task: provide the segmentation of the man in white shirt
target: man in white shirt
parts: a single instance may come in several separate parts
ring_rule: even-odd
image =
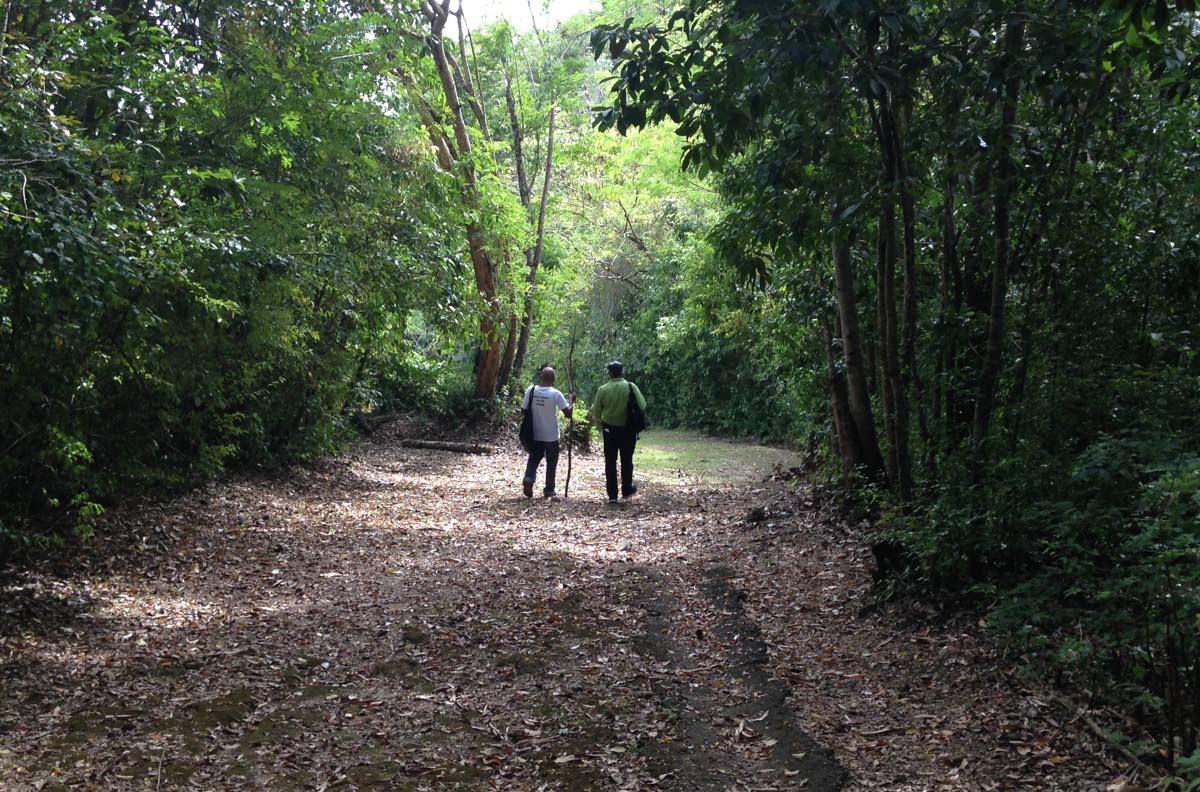
[[[540,385],[530,387],[525,393],[522,404],[522,410],[532,411],[533,435],[533,448],[530,452],[523,481],[524,496],[531,498],[538,468],[544,456],[547,464],[545,485],[543,493],[546,498],[555,498],[555,478],[559,452],[559,426],[557,413],[560,408],[569,418],[572,408],[563,394],[553,387],[556,375],[555,370],[548,366],[540,371]]]

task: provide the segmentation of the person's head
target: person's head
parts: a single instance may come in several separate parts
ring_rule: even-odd
[[[555,383],[556,373],[552,367],[546,365],[540,372],[540,384],[547,387],[551,386]]]
[[[623,363],[615,360],[607,364],[607,370],[610,378],[619,378],[623,376]]]

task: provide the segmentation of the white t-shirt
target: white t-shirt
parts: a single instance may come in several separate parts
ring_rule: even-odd
[[[538,442],[555,442],[559,440],[558,409],[569,407],[569,403],[561,392],[553,387],[532,386],[526,391],[522,404],[524,409],[530,409],[532,401],[532,409],[534,433],[534,440]]]

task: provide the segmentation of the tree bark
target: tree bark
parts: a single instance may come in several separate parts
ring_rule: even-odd
[[[961,274],[958,260],[957,241],[954,212],[954,164],[952,158],[947,160],[943,200],[942,258],[941,279],[939,288],[938,349],[933,385],[932,403],[934,417],[945,415],[946,448],[950,448],[949,443],[954,400],[954,389],[947,386],[945,380],[953,370],[956,357],[956,340],[961,297]],[[936,468],[938,451],[931,442],[927,449],[927,464],[931,471]],[[945,398],[945,411],[943,412],[943,394]],[[952,293],[954,301],[952,310]]]
[[[834,335],[826,318],[822,317],[821,325],[826,354],[827,370],[827,385],[829,391],[833,449],[841,460],[843,477],[847,476],[863,461],[861,450],[850,413],[848,392],[844,372],[838,370],[835,357],[834,344]]]
[[[511,74],[506,74],[506,85],[505,96],[512,137],[513,153],[520,201],[528,214],[531,209],[531,189],[527,173],[524,149],[524,138],[518,115]],[[514,358],[509,369],[509,377],[520,377],[525,355],[522,349],[519,358],[516,354],[516,341],[519,334],[518,328],[524,331],[524,319],[526,307],[523,300],[521,311],[514,312],[511,318],[512,332],[509,337],[514,349]],[[524,252],[528,271],[534,271],[534,247],[527,247]]]
[[[475,95],[472,81],[468,70],[461,66],[451,52],[447,51],[445,55],[455,77],[463,87],[463,91],[475,117],[485,140],[490,142],[490,135],[485,112],[479,100]]]
[[[893,105],[889,102],[888,111],[895,182],[899,189],[903,223],[904,269],[905,273],[903,293],[904,315],[903,356],[903,375],[905,384],[912,392],[920,435],[925,444],[929,445],[930,433],[925,402],[925,390],[917,364],[916,343],[918,324],[917,278],[915,234],[915,201],[909,183],[909,172],[899,122]]]
[[[883,467],[866,380],[861,350],[854,274],[849,243],[835,226],[832,231],[832,257],[838,303],[838,312],[841,325],[843,353],[846,369],[846,380],[849,410],[862,455],[862,463],[869,478],[878,478],[883,471]],[[836,223],[841,210],[835,206],[832,219]]]
[[[1024,19],[1014,19],[1007,22],[1005,34],[1005,58],[1009,72],[1006,79],[999,134],[996,143],[996,182],[994,188],[994,231],[995,253],[993,261],[989,325],[985,352],[977,385],[972,436],[976,445],[981,444],[988,431],[994,408],[1003,345],[1006,301],[1010,258],[1010,226],[1009,209],[1012,177],[1011,140],[1015,127],[1019,86],[1013,63],[1023,45],[1025,26]]]
[[[524,316],[514,366],[515,376],[520,377],[526,354],[533,317],[537,272],[541,262],[543,250],[546,208],[552,171],[554,140],[554,128],[556,108],[552,105],[549,116],[549,126],[544,177],[538,216],[535,247],[533,256],[530,261],[524,305]]]
[[[456,14],[458,29],[459,54],[462,60],[461,70],[454,59],[450,58],[451,63],[461,80],[473,111],[478,121],[485,140],[491,142],[491,137],[485,111],[480,96],[481,92],[476,90],[476,85],[472,79],[470,66],[467,53],[465,33],[465,24],[461,5]]]
[[[511,76],[506,74],[506,103],[508,111],[513,141],[513,149],[518,185],[519,195],[522,205],[529,211],[531,204],[531,190],[527,175],[525,159],[523,148],[523,133],[519,121]]]
[[[865,342],[866,364],[867,371],[866,372],[868,392],[874,396],[878,395],[877,358],[876,351],[877,345],[874,339],[869,337]]]
[[[518,330],[518,314],[514,311],[509,314],[507,322],[507,335],[497,381],[498,392],[504,390],[512,376]]]
[[[881,375],[879,379],[886,446],[886,462],[888,479],[894,485],[899,477],[899,465],[895,426],[895,395],[889,361],[889,327],[891,316],[887,309],[888,290],[886,208],[880,210],[880,215],[877,225],[876,254],[876,308],[877,330],[876,335],[879,353]]]
[[[499,309],[497,298],[497,276],[495,267],[486,249],[484,229],[478,220],[472,219],[467,222],[468,245],[478,293],[484,304],[480,312],[479,328],[480,350],[479,364],[476,369],[475,397],[489,399],[495,397],[500,363],[500,343],[496,320]],[[443,40],[444,27],[449,15],[449,0],[444,0],[440,5],[425,1],[420,8],[430,23],[431,33],[428,43],[450,111],[450,115],[464,180],[464,194],[473,218],[480,216],[481,204],[477,176],[472,162],[472,145],[454,78]]]
[[[914,383],[917,378],[915,344],[917,324],[915,221],[914,199],[908,184],[908,171],[895,110],[889,100],[882,107],[882,117],[887,135],[890,158],[890,177],[899,194],[902,211],[905,277],[904,286],[904,313],[903,358],[907,378]]]
[[[893,190],[887,205],[888,222],[886,271],[888,291],[887,307],[888,313],[887,361],[892,381],[895,412],[895,434],[898,475],[897,485],[902,502],[911,499],[913,485],[909,433],[910,424],[908,386],[917,381],[915,343],[917,310],[916,306],[915,225],[912,197],[907,188],[905,171],[894,105],[890,96],[884,104],[882,115],[887,173]],[[903,352],[901,346],[895,280],[897,257],[897,236],[895,220],[895,196],[900,196],[902,218],[904,225],[904,254],[905,264]]]

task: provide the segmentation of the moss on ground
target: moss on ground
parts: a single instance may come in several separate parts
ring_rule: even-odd
[[[635,459],[636,476],[659,484],[698,485],[739,484],[758,481],[769,475],[776,465],[788,468],[801,465],[801,458],[798,453],[784,449],[716,439],[698,433],[680,430],[655,430],[642,434],[638,442]]]

